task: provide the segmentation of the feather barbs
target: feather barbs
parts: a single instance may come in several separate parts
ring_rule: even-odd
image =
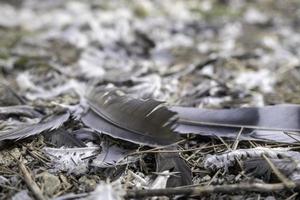
[[[92,112],[94,113],[107,123],[111,124],[111,126],[115,126],[114,131],[120,130],[122,133],[108,133],[112,136],[140,144],[154,145],[152,141],[147,142],[145,138],[151,138],[151,140],[157,141],[155,146],[160,143],[165,144],[167,140],[169,143],[176,142],[177,138],[176,134],[174,134],[174,130],[176,127],[176,122],[178,118],[176,112],[170,111],[163,102],[150,99],[142,100],[144,99],[136,99],[124,94],[122,91],[115,89],[107,89],[102,87],[98,87],[91,91],[87,96],[87,101],[90,108],[88,112]],[[89,126],[93,126],[96,123],[91,123],[91,115],[86,114],[83,118],[84,123]],[[102,130],[103,128],[97,126],[98,131],[105,132],[109,132]],[[141,140],[137,138],[144,138]],[[135,133],[136,137],[133,136]],[[96,118],[95,114],[94,118]]]

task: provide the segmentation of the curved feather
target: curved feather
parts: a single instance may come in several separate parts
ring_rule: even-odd
[[[69,119],[70,115],[70,113],[66,110],[65,110],[58,113],[55,113],[42,119],[42,120],[38,122],[33,124],[29,124],[17,127],[16,129],[8,130],[4,131],[0,131],[0,141],[5,140],[12,140],[16,139],[17,140],[25,138],[30,136],[35,135],[47,130],[53,130],[58,128],[65,122]]]
[[[96,131],[106,134],[114,138],[122,139],[131,142],[155,147],[157,146],[161,146],[170,144],[176,142],[176,138],[177,138],[175,134],[174,133],[172,137],[170,134],[170,138],[161,137],[154,135],[154,136],[150,134],[137,134],[133,132],[121,128],[110,123],[101,117],[91,110],[89,110],[81,119],[84,124],[89,127]]]
[[[12,115],[24,116],[32,118],[38,118],[42,116],[40,113],[35,110],[32,106],[22,105],[18,105],[14,106],[0,107],[0,118]]]
[[[168,110],[161,102],[150,99],[147,100],[135,99],[123,94],[121,91],[115,89],[109,90],[99,87],[101,88],[95,88],[87,97],[87,101],[91,109],[82,117],[82,121],[89,127],[95,130],[111,135],[111,136],[140,144],[144,144],[152,146],[163,145],[172,143],[177,140],[177,136],[174,132],[176,125],[177,116],[175,112]]]

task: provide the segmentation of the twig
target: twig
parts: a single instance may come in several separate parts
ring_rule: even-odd
[[[212,178],[207,184],[208,185],[209,185],[214,181],[221,171],[220,169],[219,169]]]
[[[0,183],[0,185],[2,188],[6,188],[6,189],[18,191],[18,192],[21,191],[20,189],[10,186],[3,184]]]
[[[163,196],[167,196],[182,195],[191,196],[191,195],[195,196],[204,194],[219,193],[235,193],[254,192],[258,192],[265,193],[282,191],[286,189],[285,185],[283,183],[269,184],[260,183],[256,183],[248,184],[244,183],[242,184],[220,185],[215,186],[211,185],[192,187],[194,186],[188,187],[179,187],[162,189],[142,190],[129,190],[125,196],[125,198],[140,198],[144,197]],[[299,189],[300,185],[295,185],[293,189]]]
[[[239,132],[236,137],[236,139],[232,146],[232,150],[236,150],[238,146],[239,142],[240,135],[241,135],[244,129],[242,126]]]
[[[296,193],[295,193],[289,197],[284,200],[291,200],[296,199],[296,198],[298,195],[297,191]]]
[[[224,139],[219,136],[216,137],[226,146],[226,147],[228,151],[232,150],[230,146],[223,140]]]
[[[225,146],[224,144],[217,144],[219,145],[215,145],[200,147],[187,149],[177,150],[160,150],[156,148],[155,149],[151,149],[143,151],[131,152],[133,153],[128,154],[128,156],[140,154],[151,153],[175,153],[188,152],[202,150],[209,149],[209,148]]]
[[[250,141],[248,141],[250,145],[254,148],[256,148],[258,146],[255,142],[248,140]]]
[[[28,187],[31,191],[37,200],[46,200],[46,199],[43,195],[40,189],[36,183],[32,178],[30,173],[27,169],[22,160],[21,159],[18,163],[19,168],[23,175],[24,180]]]
[[[297,135],[297,134],[290,132],[283,131],[284,135],[285,134],[296,141],[297,141],[298,145],[300,142],[297,138],[292,136],[293,134]],[[299,134],[299,133],[298,132],[298,134]]]
[[[199,149],[197,150],[191,154],[187,159],[186,157],[186,161],[188,161],[197,155],[202,149]],[[208,145],[206,144],[203,146],[205,147]]]

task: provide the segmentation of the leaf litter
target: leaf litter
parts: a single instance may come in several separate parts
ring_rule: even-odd
[[[226,198],[245,199],[296,199],[299,180],[299,111],[299,88],[299,15],[293,14],[298,12],[299,2],[265,1],[256,2],[236,1],[126,1],[86,1],[60,0],[39,2],[35,0],[15,1],[2,0],[0,4],[0,161],[0,199],[118,199],[163,197],[180,198],[222,199]]]

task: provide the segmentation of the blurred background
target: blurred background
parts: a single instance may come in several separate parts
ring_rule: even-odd
[[[0,5],[0,79],[8,83],[28,99],[34,100],[76,102],[76,90],[85,90],[85,86],[96,82],[100,85],[114,85],[137,97],[163,100],[173,104],[202,107],[226,107],[259,106],[280,103],[299,103],[300,67],[299,63],[300,47],[300,1],[295,0],[285,1],[259,0],[255,1],[237,0],[187,0],[135,0],[90,1],[56,0],[39,1],[35,0],[1,0]]]

